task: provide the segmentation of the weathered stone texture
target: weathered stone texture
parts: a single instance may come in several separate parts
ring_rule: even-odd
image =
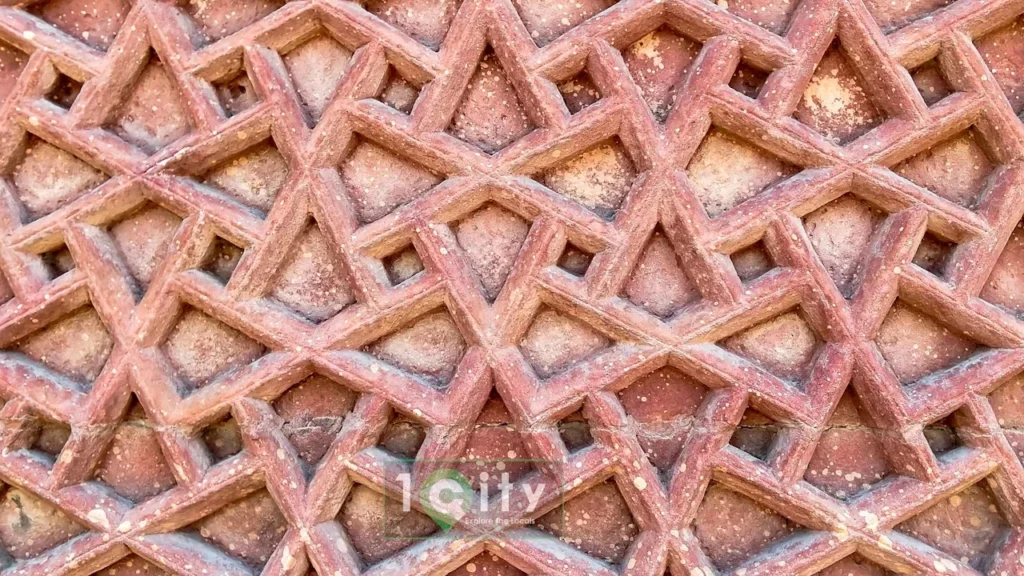
[[[418,575],[883,576],[894,574],[1021,576],[1024,570],[1024,122],[1024,0],[5,0],[0,7],[0,576]],[[418,504],[403,512],[394,471],[409,472],[417,489],[443,459],[459,459],[474,489],[496,493],[502,473],[515,483],[546,480],[550,487],[532,512],[519,500],[503,519],[534,521],[488,533],[471,521],[497,512],[474,511],[446,534]]]

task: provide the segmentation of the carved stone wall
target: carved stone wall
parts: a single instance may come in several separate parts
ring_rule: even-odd
[[[0,27],[0,575],[466,575],[877,576],[903,574],[1024,575],[1024,129],[1024,0],[333,0],[3,0]],[[417,486],[459,458],[465,476],[552,484],[532,512],[516,494],[509,510],[473,511],[448,531],[415,506],[403,512],[397,470]],[[508,521],[502,530],[480,528],[483,517]]]

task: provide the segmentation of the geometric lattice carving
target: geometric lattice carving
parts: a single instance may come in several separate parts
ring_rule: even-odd
[[[964,0],[572,0],[307,0],[201,1],[45,0],[0,7],[0,571],[18,575],[327,574],[816,574],[1019,574],[1024,540],[1024,217],[1020,168],[1024,153],[1024,9],[1019,2]],[[402,477],[416,495],[437,471],[463,473],[475,498],[487,491],[492,505],[446,524],[414,497],[403,507]],[[523,488],[539,482],[546,488],[532,509]],[[503,476],[513,505],[501,507]]]

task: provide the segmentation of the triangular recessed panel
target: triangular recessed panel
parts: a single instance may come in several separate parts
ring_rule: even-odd
[[[58,508],[38,496],[20,487],[4,486],[0,506],[0,540],[9,555],[19,561],[32,559],[53,548],[60,545],[85,532],[85,528]]]
[[[96,572],[97,576],[169,576],[168,573],[161,568],[135,554],[131,554],[109,566],[100,572]]]
[[[878,229],[885,218],[885,213],[863,200],[851,194],[847,194],[817,209],[804,217],[803,221],[805,229],[817,256],[843,296],[850,299],[863,278],[864,268],[872,242]]]
[[[707,134],[686,168],[687,175],[695,187],[695,191],[708,215],[714,218],[797,173],[799,169],[769,152],[726,131],[713,127]]]
[[[217,190],[262,215],[269,211],[289,175],[289,165],[272,141],[268,139],[216,165],[200,177],[203,183]]]
[[[188,390],[194,390],[204,386],[216,379],[253,362],[265,354],[265,349],[262,345],[235,329],[212,317],[190,306],[186,306],[177,319],[163,345],[163,350],[170,364]]]
[[[347,73],[352,52],[328,34],[320,33],[284,55],[283,59],[292,81],[306,111],[314,121],[319,121],[342,79]]]
[[[151,53],[148,63],[142,68],[127,94],[118,107],[108,127],[121,138],[150,155],[188,133],[190,129],[189,115],[182,97],[167,68],[155,54]]]
[[[939,501],[924,511],[896,526],[895,529],[965,562],[977,570],[984,566],[1010,528],[1008,521],[999,508],[997,500],[984,480]],[[951,572],[955,572],[956,565],[945,567]]]
[[[701,49],[700,45],[667,26],[663,26],[647,34],[627,47],[623,52],[623,59],[629,72],[640,91],[642,97],[658,121],[664,122],[675,101],[678,88],[690,70],[691,65]]]
[[[37,331],[21,339],[7,350],[15,350],[44,365],[55,372],[74,381],[83,386],[90,387],[92,383],[100,374],[114,346],[114,341],[100,316],[91,305],[86,305],[67,314]]]
[[[527,576],[527,574],[501,558],[489,552],[484,552],[479,554],[452,572],[449,573],[445,576]]]
[[[815,576],[896,576],[896,573],[889,571],[859,554],[852,554],[817,573]]]
[[[201,539],[227,556],[258,572],[266,563],[284,536],[288,528],[286,520],[274,500],[266,489],[262,489],[221,508],[184,529],[188,532],[195,531]]]
[[[489,203],[482,206],[457,222],[452,226],[456,239],[463,250],[471,268],[478,280],[486,298],[493,302],[501,291],[516,261],[530,228],[530,223],[514,213],[496,204]]]
[[[441,178],[416,162],[373,142],[359,139],[340,166],[341,176],[361,223],[369,223],[380,219],[399,207],[419,197],[441,182]]]
[[[982,137],[976,129],[971,128],[941,143],[910,158],[893,168],[894,172],[922,187],[950,201],[967,208],[974,208],[990,174],[994,171],[996,166],[985,150]]]
[[[666,366],[644,376],[617,395],[626,412],[639,428],[637,435],[640,445],[653,465],[663,474],[667,475],[680,453],[684,442],[694,424],[694,418],[708,391],[704,386],[671,366]]]
[[[712,483],[707,489],[694,522],[694,530],[704,552],[716,567],[724,571],[730,571],[771,545],[787,538],[796,532],[798,527],[786,518],[765,506],[720,484]]]
[[[13,168],[11,180],[29,219],[34,220],[48,214],[81,197],[107,180],[107,175],[72,154],[30,134],[24,145],[24,152],[22,158]]]
[[[1015,114],[1020,114],[1024,109],[1024,74],[1021,74],[1021,55],[1024,48],[1024,18],[1018,16],[1008,24],[975,40],[975,45],[988,66],[996,83],[1001,89]]]
[[[578,0],[574,2],[552,2],[544,0],[512,0],[526,28],[537,45],[545,46],[575,27],[606,9],[618,3],[619,0]]]
[[[607,480],[566,501],[563,505],[535,520],[537,527],[543,531],[553,534],[582,552],[594,558],[613,564],[621,562],[639,532],[639,527],[619,488],[613,480]]]
[[[535,316],[519,345],[527,360],[540,378],[546,379],[573,366],[593,356],[610,345],[609,339],[577,319],[548,307],[542,307]]]
[[[883,32],[889,33],[904,27],[914,22],[924,18],[956,2],[958,0],[908,0],[898,3],[894,3],[890,0],[866,0],[864,4]]]
[[[0,103],[4,102],[13,89],[22,70],[26,63],[28,58],[27,54],[5,42],[0,41]]]
[[[134,502],[140,502],[163,492],[175,486],[176,482],[170,466],[165,459],[160,444],[156,428],[136,399],[129,407],[126,415],[121,423],[115,429],[113,439],[98,466],[96,473],[97,480],[112,488],[117,494]]]
[[[488,494],[492,495],[500,493],[500,483],[505,479],[512,484],[534,469],[521,437],[514,424],[513,418],[500,395],[494,390],[491,395],[474,424],[465,448],[459,458],[457,470],[467,478],[474,489],[479,489],[482,484],[487,484]]]
[[[179,216],[153,203],[148,202],[123,217],[109,227],[109,233],[114,243],[118,248],[125,266],[142,290],[146,289],[163,260],[167,256],[170,243],[182,221]]]
[[[278,271],[275,282],[268,295],[312,322],[319,323],[332,317],[354,301],[353,292],[346,278],[346,273],[330,242],[314,219],[309,220],[287,254]]]
[[[1024,315],[1024,223],[1018,223],[998,258],[991,274],[980,295],[983,299],[1017,315]]]
[[[604,218],[609,219],[613,218],[623,202],[637,176],[637,169],[618,136],[598,143],[579,153],[545,170],[535,178],[550,189],[587,208]]]
[[[319,375],[312,375],[290,388],[272,403],[274,410],[283,420],[282,430],[285,436],[298,452],[301,459],[309,465],[316,465],[326,453],[334,439],[340,431],[346,417],[352,410],[358,397],[356,393],[326,377]]]
[[[720,7],[771,32],[781,35],[785,33],[789,22],[802,0],[786,0],[779,2],[760,0],[707,0],[716,4]]]
[[[492,50],[488,49],[481,57],[454,113],[448,130],[451,134],[489,154],[496,153],[532,131],[535,127],[527,112],[526,106],[521,100],[503,65]]]
[[[724,348],[755,363],[767,371],[784,380],[798,385],[808,377],[816,354],[821,345],[821,340],[799,310],[793,310],[756,325],[726,339],[721,343]]]
[[[634,304],[661,318],[668,318],[686,305],[700,298],[700,294],[691,280],[685,272],[673,245],[660,226],[653,231],[644,247],[624,289],[624,296]]]
[[[882,355],[899,380],[905,384],[913,383],[935,372],[949,368],[971,357],[980,346],[968,337],[943,325],[923,312],[906,304],[903,300],[898,299],[885,317],[877,334],[875,341]]]
[[[835,40],[819,62],[802,96],[794,114],[795,118],[821,134],[835,144],[845,144],[865,134],[883,122],[886,116],[871,99],[865,88],[865,81]]]
[[[48,0],[31,5],[31,12],[53,26],[91,46],[103,50],[108,49],[116,37],[131,8],[130,0],[95,0],[90,3],[88,9],[84,9],[74,0]]]
[[[445,386],[453,375],[467,347],[466,342],[450,313],[443,308],[423,315],[404,326],[368,345],[366,351],[383,361],[421,378],[430,384],[436,386]]]
[[[379,492],[362,484],[354,484],[338,515],[337,519],[360,558],[367,565],[372,565],[403,550],[438,531],[439,527],[430,517],[414,509],[404,511],[401,499],[383,495]]]
[[[463,0],[367,0],[363,6],[366,10],[399,29],[432,50],[439,49]]]
[[[204,0],[200,2],[186,2],[181,4],[182,8],[194,22],[201,37],[197,40],[200,45],[216,41],[235,33],[252,24],[284,5],[285,0],[248,0],[241,5],[236,4],[230,0]]]
[[[828,421],[806,470],[804,480],[837,498],[844,499],[852,498],[887,477],[892,471],[890,464],[879,436],[882,432],[873,428],[863,417],[863,408],[852,388],[848,388]]]
[[[1007,440],[1019,459],[1024,463],[1024,374],[1018,374],[999,387],[987,397],[1000,426]]]

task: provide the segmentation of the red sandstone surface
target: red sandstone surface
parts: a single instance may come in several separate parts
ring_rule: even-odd
[[[1024,569],[1024,150],[1024,0],[43,0],[3,0],[0,16],[0,576],[414,575],[883,576],[894,574],[1020,576]],[[391,470],[406,471],[417,487],[448,458],[481,489],[504,472],[516,484],[545,481],[552,487],[531,512],[519,500],[499,517],[527,524],[481,529],[477,509],[445,533],[417,503],[405,512]]]

